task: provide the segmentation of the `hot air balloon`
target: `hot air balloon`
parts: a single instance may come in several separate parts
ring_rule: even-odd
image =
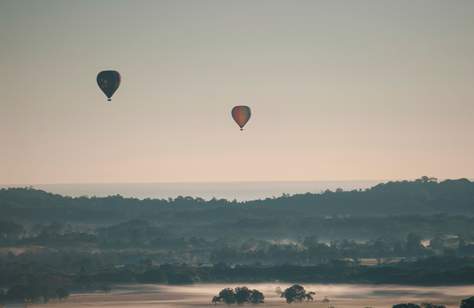
[[[112,70],[109,70],[105,71],[101,71],[97,76],[97,82],[100,89],[101,89],[108,99],[108,101],[111,101],[111,98],[116,91],[120,85],[121,77],[119,73],[119,72]]]
[[[231,113],[234,120],[238,125],[239,127],[242,132],[243,128],[249,120],[251,116],[251,109],[247,106],[234,106]]]

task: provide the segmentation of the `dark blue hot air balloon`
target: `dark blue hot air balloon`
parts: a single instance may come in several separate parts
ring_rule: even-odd
[[[119,88],[121,80],[121,76],[120,76],[119,72],[112,70],[107,70],[105,71],[101,71],[97,76],[97,82],[100,89],[101,89],[108,99],[108,101],[111,101],[111,98],[118,88]]]

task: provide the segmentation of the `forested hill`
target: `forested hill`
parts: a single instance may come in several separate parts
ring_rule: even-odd
[[[254,218],[286,215],[295,218],[299,217],[354,216],[419,215],[430,215],[443,213],[453,215],[474,215],[474,183],[466,179],[439,181],[425,177],[418,180],[383,183],[365,190],[325,192],[317,194],[309,193],[290,196],[286,195],[276,198],[243,202],[213,199],[208,201],[199,198],[183,197],[168,200],[124,198],[120,196],[100,197],[83,197],[71,198],[29,188],[12,188],[0,190],[0,216],[7,219],[32,220],[48,220],[57,219],[65,221],[120,221],[124,219],[144,218],[149,219],[212,219],[219,217],[224,220],[228,218]]]

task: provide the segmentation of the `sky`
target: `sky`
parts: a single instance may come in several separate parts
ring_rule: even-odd
[[[474,1],[366,0],[355,1],[207,0],[134,1],[112,0],[0,0],[0,184],[271,181],[409,179],[427,175],[442,178],[474,177]],[[109,104],[96,85],[96,74],[104,69],[115,69],[122,74],[122,84]],[[234,105],[249,105],[252,109],[252,117],[242,133],[229,114]]]

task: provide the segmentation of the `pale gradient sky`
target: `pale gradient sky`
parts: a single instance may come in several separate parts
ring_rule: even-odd
[[[0,184],[19,184],[97,182],[174,182],[213,181],[398,179],[428,175],[443,178],[474,177],[474,1],[427,1],[405,0],[341,1],[215,0],[211,1],[29,0],[0,0]],[[104,69],[117,69],[124,78],[110,105],[96,86],[96,73]],[[237,104],[250,105],[254,115],[242,134],[230,117],[230,109]]]

